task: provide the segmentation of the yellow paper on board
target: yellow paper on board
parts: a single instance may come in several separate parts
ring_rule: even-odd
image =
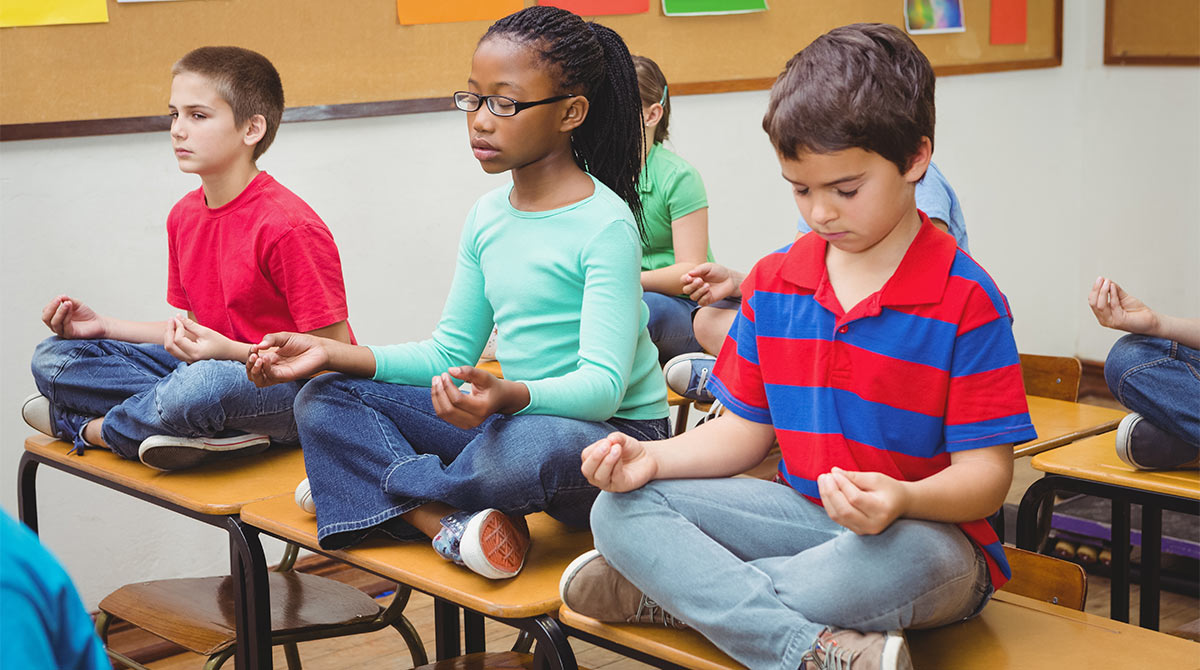
[[[480,20],[493,21],[520,10],[525,6],[523,0],[397,0],[397,9],[399,21],[402,25],[409,25]]]
[[[0,27],[11,27],[108,22],[107,4],[105,0],[0,0]]]

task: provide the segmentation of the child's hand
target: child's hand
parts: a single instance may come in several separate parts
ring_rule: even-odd
[[[614,492],[624,492],[640,488],[653,479],[658,472],[658,465],[653,457],[638,440],[622,433],[616,432],[586,447],[581,454],[582,463],[581,470],[590,483],[603,490]]]
[[[265,387],[278,383],[308,378],[326,369],[329,363],[329,356],[320,338],[300,333],[281,332],[266,335],[259,344],[250,345],[250,354],[246,364],[248,378],[259,387]]]
[[[902,516],[907,503],[907,492],[902,482],[881,473],[869,472],[847,471],[834,467],[830,473],[820,475],[817,481],[822,502],[829,517],[838,524],[860,535],[878,534],[890,526],[893,521]]]
[[[431,397],[435,410],[440,418],[457,427],[465,429],[475,428],[493,414],[510,409],[517,411],[529,401],[522,404],[513,402],[514,383],[504,380],[473,366],[450,367],[449,371],[431,379]],[[462,393],[454,379],[470,383],[472,387],[468,393]],[[512,408],[513,403],[521,406]]]
[[[1158,327],[1158,315],[1135,297],[1129,294],[1113,281],[1100,276],[1095,281],[1088,297],[1089,304],[1098,322],[1105,327],[1141,334],[1153,334]]]
[[[107,337],[107,327],[104,318],[82,303],[74,300],[65,295],[60,295],[50,301],[42,312],[42,322],[57,335],[65,339],[95,339]]]
[[[733,295],[738,287],[734,273],[727,267],[716,263],[706,262],[695,267],[681,277],[683,293],[702,306],[708,305]]]
[[[238,343],[209,328],[205,327],[183,315],[179,315],[167,321],[164,338],[164,346],[169,353],[181,361],[192,363],[201,360],[215,359],[224,360],[239,360],[249,352],[245,345]]]

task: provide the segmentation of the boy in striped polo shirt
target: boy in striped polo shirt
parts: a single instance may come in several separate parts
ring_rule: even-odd
[[[563,601],[580,613],[609,621],[653,621],[694,628],[749,668],[911,668],[902,629],[941,626],[976,615],[1010,574],[998,539],[984,519],[1000,507],[1012,480],[1012,444],[1033,438],[1007,301],[985,271],[915,207],[913,191],[930,162],[934,124],[934,76],[928,60],[901,30],[884,24],[860,24],[832,30],[795,56],[774,85],[763,124],[811,233],[759,261],[743,285],[743,306],[720,354],[708,386],[729,410],[724,415],[670,440],[644,443],[616,432],[583,451],[583,473],[604,491],[591,512],[597,551],[579,557],[562,577]],[[759,463],[777,439],[783,455],[776,482],[730,477]]]

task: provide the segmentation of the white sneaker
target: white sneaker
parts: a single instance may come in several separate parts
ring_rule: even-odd
[[[304,511],[309,514],[315,515],[315,503],[313,499],[308,478],[304,478],[297,486],[294,495],[296,504]]]
[[[29,426],[50,437],[58,437],[54,432],[49,399],[39,393],[34,393],[23,400],[22,407],[22,417]]]
[[[147,438],[140,445],[138,455],[141,462],[152,468],[163,471],[172,471],[192,468],[205,464],[234,457],[246,456],[263,452],[270,446],[270,438],[265,435],[249,433],[232,437],[222,438],[205,437],[201,438],[190,438],[174,436],[158,435]]]

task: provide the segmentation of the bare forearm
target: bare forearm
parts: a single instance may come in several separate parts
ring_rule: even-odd
[[[959,460],[934,475],[918,481],[904,483],[907,490],[907,499],[901,517],[952,523],[968,522],[987,517],[1001,507],[1012,482],[1012,467],[1011,444],[977,450],[981,454],[972,454],[972,458]]]
[[[1188,319],[1157,313],[1158,326],[1151,335],[1174,341],[1194,349],[1200,349],[1200,319]]]
[[[651,453],[658,465],[656,479],[728,477],[745,471],[762,462],[776,438],[772,425],[756,423],[728,413],[673,438],[645,444],[647,451]]]
[[[367,347],[349,344],[326,338],[321,338],[320,342],[328,357],[327,370],[339,372],[359,377],[372,378],[376,372],[376,362],[373,352]]]
[[[134,343],[163,344],[166,327],[166,321],[146,322],[129,321],[110,317],[103,317],[105,328],[104,338]]]
[[[683,284],[681,280],[682,275],[695,267],[699,263],[687,262],[677,262],[671,265],[654,270],[641,271],[641,282],[643,290],[668,295],[680,295],[683,291]]]

